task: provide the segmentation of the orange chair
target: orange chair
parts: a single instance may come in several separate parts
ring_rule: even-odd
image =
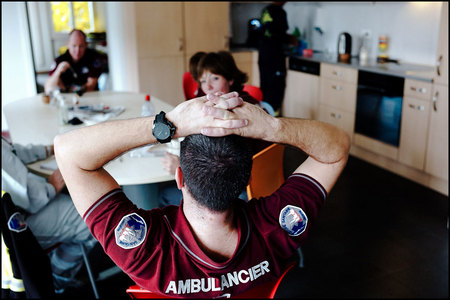
[[[283,159],[285,146],[283,145],[274,143],[253,156],[253,164],[250,181],[247,187],[247,193],[248,199],[257,198],[269,195],[279,188],[285,180],[283,168]]]
[[[255,198],[267,196],[271,194],[282,185],[285,180],[284,173],[283,162],[285,146],[283,145],[274,143],[253,156],[253,163],[250,181],[246,188],[247,192],[247,196],[249,200]],[[303,269],[304,263],[303,254],[301,248],[298,248],[299,260],[299,267]]]
[[[197,83],[192,76],[192,74],[188,71],[184,73],[182,82],[184,95],[185,96],[185,100],[189,100],[195,98],[196,96],[196,92],[198,89],[198,85]]]
[[[260,298],[273,299],[280,284],[282,280],[291,268],[295,266],[297,262],[293,260],[287,267],[280,277],[276,280],[265,283],[243,293],[235,296],[231,296],[231,298]],[[171,298],[171,297],[164,295],[157,294],[150,291],[142,288],[137,285],[134,285],[129,287],[126,291],[129,296],[133,299],[140,299],[163,298]]]

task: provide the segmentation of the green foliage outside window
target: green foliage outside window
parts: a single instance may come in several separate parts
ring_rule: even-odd
[[[92,31],[90,21],[90,13],[88,5],[88,2],[73,2],[74,16],[75,20],[75,28],[83,30],[86,33]]]
[[[51,2],[52,14],[52,18],[55,32],[68,32],[72,29],[70,25],[70,15],[69,2]]]
[[[90,13],[89,9],[88,2],[51,2],[52,14],[52,18],[55,32],[69,32],[74,28],[82,30],[86,33],[92,31],[90,21]],[[72,8],[74,20],[71,20],[72,16]]]

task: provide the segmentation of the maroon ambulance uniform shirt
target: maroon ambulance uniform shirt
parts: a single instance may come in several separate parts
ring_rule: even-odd
[[[102,197],[85,212],[84,219],[95,238],[99,241],[112,260],[140,286],[153,292],[165,294],[173,297],[196,298],[210,298],[237,295],[265,282],[273,280],[279,277],[298,248],[306,239],[311,225],[315,220],[319,210],[327,196],[325,189],[315,179],[303,174],[292,174],[279,189],[271,196],[247,202],[237,199],[233,204],[239,232],[238,245],[232,257],[224,262],[217,262],[211,259],[201,250],[192,234],[188,223],[180,206],[168,206],[162,209],[157,208],[147,211],[136,207],[125,195],[121,189],[111,191]]]

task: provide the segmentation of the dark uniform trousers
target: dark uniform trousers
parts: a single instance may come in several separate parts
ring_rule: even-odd
[[[49,258],[38,242],[33,234],[26,224],[24,214],[21,210],[14,205],[9,194],[2,192],[1,207],[2,205],[1,218],[2,252],[2,299],[9,298],[51,298],[55,297],[51,267]],[[3,263],[4,255],[9,258],[10,265]],[[12,272],[11,276],[5,276],[5,270]]]

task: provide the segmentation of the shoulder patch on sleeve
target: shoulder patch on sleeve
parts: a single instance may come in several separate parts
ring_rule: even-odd
[[[145,239],[147,228],[145,221],[142,217],[135,213],[131,213],[123,217],[115,229],[115,237],[117,245],[124,249],[131,249],[136,247],[143,243]]]
[[[288,205],[281,210],[279,217],[279,223],[282,228],[291,236],[297,236],[304,232],[306,228],[308,220],[306,215],[302,209],[296,206]]]
[[[8,222],[8,226],[9,230],[19,233],[27,229],[27,223],[26,223],[24,215],[18,212],[16,212],[9,218]]]

